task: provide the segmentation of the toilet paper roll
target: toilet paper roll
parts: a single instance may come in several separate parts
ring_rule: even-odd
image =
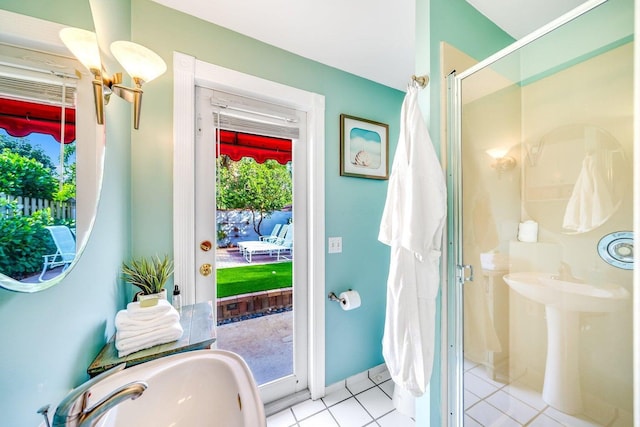
[[[537,242],[538,232],[538,225],[535,221],[529,220],[519,224],[518,233],[518,240],[522,242]]]
[[[341,306],[344,311],[351,310],[358,308],[361,304],[361,300],[360,296],[358,292],[353,290],[340,293],[339,297],[341,301]]]

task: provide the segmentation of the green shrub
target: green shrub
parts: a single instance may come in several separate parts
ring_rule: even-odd
[[[39,273],[42,268],[44,255],[55,253],[55,245],[52,241],[49,233],[44,227],[54,224],[49,209],[37,211],[30,216],[21,216],[16,201],[9,202],[1,198],[0,203],[0,212],[5,213],[0,219],[0,272],[17,280]]]

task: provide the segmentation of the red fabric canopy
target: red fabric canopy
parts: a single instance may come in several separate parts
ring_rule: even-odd
[[[59,106],[2,98],[0,98],[0,128],[5,129],[8,134],[15,137],[24,137],[32,133],[48,134],[52,136],[56,141],[61,142],[61,116],[62,108]],[[74,141],[76,137],[75,132],[75,108],[66,107],[65,110],[65,130],[64,143],[67,144]]]
[[[292,159],[292,141],[287,139],[276,138],[236,132],[225,130],[220,130],[220,154],[228,155],[233,161],[238,161],[243,157],[249,157],[254,159],[259,163],[264,163],[264,161],[271,159],[275,160],[284,165]]]

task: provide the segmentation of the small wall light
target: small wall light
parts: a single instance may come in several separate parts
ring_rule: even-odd
[[[494,163],[490,166],[497,170],[499,175],[503,172],[511,170],[516,167],[516,161],[513,157],[505,155],[508,153],[509,149],[501,148],[495,148],[493,149],[486,150],[487,154],[494,159]]]
[[[133,104],[134,124],[134,129],[139,129],[142,97],[143,92],[141,88],[144,82],[149,82],[163,74],[166,70],[166,64],[159,55],[145,47],[129,41],[117,41],[112,43],[110,47],[112,53],[116,59],[133,79],[135,87],[131,88],[122,84],[122,75],[119,71],[110,76],[103,72],[97,40],[95,33],[77,28],[66,28],[60,31],[60,36],[63,42],[85,67],[93,74],[94,98],[98,125],[104,123],[103,98],[105,106],[108,102],[111,92]]]
[[[94,77],[93,84],[94,100],[96,112],[97,122],[101,126],[104,122],[104,116],[102,99],[103,93],[103,85],[101,69],[102,67],[96,34],[89,31],[76,28],[65,28],[60,31],[59,35],[62,41],[76,58],[91,72]]]

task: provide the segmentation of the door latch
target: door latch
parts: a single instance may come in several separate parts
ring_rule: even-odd
[[[199,271],[202,276],[209,276],[212,272],[212,265],[208,263],[207,263],[200,265]]]
[[[463,265],[457,265],[458,275],[457,273],[458,280],[462,283],[466,282],[467,281],[473,281],[474,279],[474,274],[473,265],[469,264],[465,264]],[[470,272],[467,276],[466,273],[465,275],[466,271]]]

